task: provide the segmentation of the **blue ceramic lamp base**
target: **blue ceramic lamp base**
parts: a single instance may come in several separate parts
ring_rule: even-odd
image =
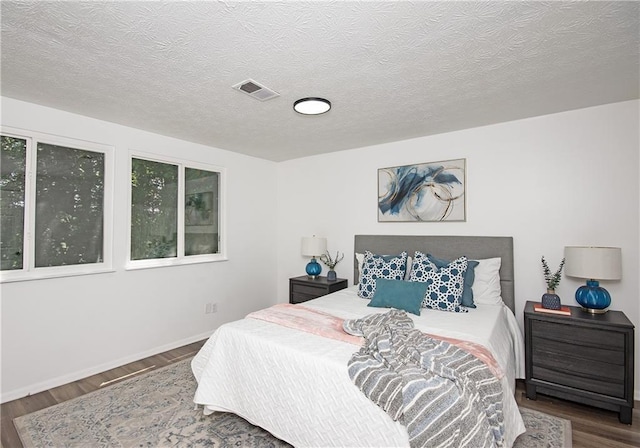
[[[595,280],[588,280],[586,284],[577,289],[575,296],[576,300],[583,308],[586,311],[593,314],[603,314],[607,312],[607,308],[611,305],[611,297],[607,290],[599,286],[599,282]]]
[[[316,261],[315,257],[313,257],[310,262],[306,265],[306,272],[308,277],[313,279],[320,275],[322,268],[320,264]]]

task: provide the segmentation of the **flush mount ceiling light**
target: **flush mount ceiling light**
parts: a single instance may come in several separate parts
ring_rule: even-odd
[[[322,114],[328,112],[331,108],[331,102],[323,98],[311,97],[307,98],[303,98],[295,101],[293,107],[295,111],[301,114],[308,115],[317,115]]]

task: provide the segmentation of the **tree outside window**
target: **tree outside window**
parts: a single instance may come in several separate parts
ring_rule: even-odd
[[[108,146],[79,143],[75,146],[74,141],[25,131],[25,136],[6,134],[2,131],[1,141],[0,212],[0,265],[3,280],[14,280],[103,271],[109,267],[105,262],[107,258],[105,228],[106,217],[105,180]],[[59,144],[56,140],[69,143]]]
[[[216,259],[221,255],[220,236],[220,197],[221,171],[214,168],[194,167],[180,161],[156,161],[134,156],[131,160],[131,226],[130,261],[152,260],[169,258],[191,262],[195,259],[205,261]],[[153,264],[144,263],[145,267]]]
[[[54,145],[39,143],[37,153],[35,234],[39,237],[35,238],[35,266],[40,267],[95,263],[103,262],[104,178],[104,154]]]
[[[172,257],[177,257],[177,219],[178,183],[178,166],[176,165],[133,158],[132,162],[131,185],[131,260],[139,260]]]
[[[0,170],[0,219],[1,223],[0,232],[0,264],[1,270],[19,270],[23,268],[25,199],[25,181],[27,140],[3,135],[1,139]]]

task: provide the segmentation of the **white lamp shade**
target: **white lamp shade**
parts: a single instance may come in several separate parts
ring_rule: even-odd
[[[326,238],[318,237],[302,237],[302,248],[301,253],[305,256],[309,256],[313,257],[323,255],[326,251],[327,243]]]
[[[621,249],[614,247],[587,247],[569,246],[565,248],[565,273],[567,276],[597,280],[620,280],[622,275],[621,262]]]

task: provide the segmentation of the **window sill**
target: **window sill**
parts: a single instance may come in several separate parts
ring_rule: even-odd
[[[212,257],[208,255],[204,256],[197,256],[181,258],[169,258],[163,259],[143,260],[131,261],[126,264],[125,269],[126,271],[132,270],[149,269],[176,266],[181,266],[197,264],[223,262],[228,261],[227,256],[220,256]]]
[[[111,273],[115,272],[115,269],[111,268],[101,268],[103,269],[79,270],[74,270],[51,272],[46,273],[35,271],[23,272],[11,271],[7,271],[0,273],[0,283],[6,283],[26,281],[42,280],[58,278],[81,276],[100,274]]]

